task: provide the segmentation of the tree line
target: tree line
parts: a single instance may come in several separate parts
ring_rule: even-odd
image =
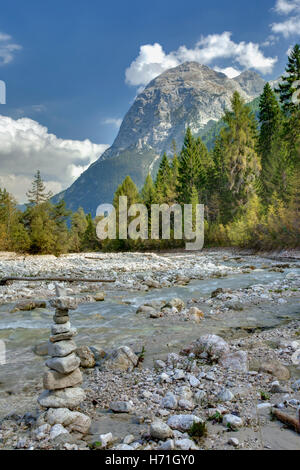
[[[252,109],[236,91],[231,100],[231,109],[225,112],[213,149],[209,151],[203,141],[187,128],[182,149],[178,154],[174,143],[171,157],[164,153],[155,180],[148,174],[141,192],[128,175],[116,191],[112,205],[118,210],[119,196],[127,196],[129,205],[142,202],[148,208],[151,229],[151,204],[160,204],[205,204],[205,246],[236,246],[260,249],[271,249],[300,246],[300,195],[299,191],[300,171],[300,46],[296,44],[289,56],[285,74],[281,78],[281,82],[275,90],[267,83],[259,100],[259,112],[257,120]],[[56,254],[104,249],[108,250],[157,249],[183,246],[183,240],[133,240],[107,240],[100,243],[96,236],[96,221],[81,209],[73,213],[67,210],[63,200],[54,205],[51,201],[51,194],[47,193],[39,171],[35,175],[31,190],[27,193],[28,201],[25,212],[18,211],[15,199],[5,190],[0,190],[0,249],[36,253],[52,253]]]

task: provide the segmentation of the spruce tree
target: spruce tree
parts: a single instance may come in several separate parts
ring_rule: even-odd
[[[185,136],[182,150],[180,155],[179,162],[179,170],[177,187],[178,197],[178,201],[183,204],[188,204],[190,200],[192,193],[194,187],[198,189],[199,188],[201,165],[199,149],[199,144],[198,146],[197,141],[193,136],[190,128],[188,126]]]
[[[172,170],[166,153],[164,153],[160,164],[155,183],[156,195],[156,202],[160,204],[162,203],[166,203],[170,200],[171,190],[172,174]]]
[[[234,217],[243,207],[255,192],[256,181],[261,169],[260,159],[256,151],[257,131],[257,125],[254,117],[250,109],[241,97],[238,92],[235,92],[231,101],[232,107],[232,111],[225,112],[224,121],[227,126],[222,129],[220,134],[219,149],[222,168],[218,171],[223,171],[223,175],[222,179],[224,186],[222,197],[223,215],[225,222]]]
[[[297,84],[295,89],[295,83],[300,80],[300,45],[296,44],[292,50],[288,58],[288,63],[286,69],[286,74],[281,77],[282,82],[280,83],[278,89],[275,91],[278,92],[280,96],[280,101],[282,104],[284,112],[289,115],[299,108],[300,104],[300,98],[298,105],[294,103],[292,99],[297,91],[300,93],[300,83]]]
[[[80,207],[77,211],[72,214],[71,219],[71,231],[70,235],[71,239],[71,250],[76,252],[80,252],[82,246],[84,234],[87,228],[87,221],[86,216],[83,209],[81,208]]]
[[[46,189],[39,170],[38,170],[35,175],[32,184],[32,188],[26,194],[30,204],[34,205],[38,205],[49,200],[51,198],[52,194],[51,192],[46,192]]]
[[[146,176],[145,182],[140,194],[142,202],[145,204],[148,210],[151,209],[151,205],[155,203],[156,197],[156,193],[155,186],[154,184],[150,173],[148,173],[147,178]]]

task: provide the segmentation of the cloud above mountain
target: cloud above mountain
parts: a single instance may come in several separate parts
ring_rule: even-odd
[[[233,41],[231,32],[224,32],[221,34],[212,34],[201,38],[195,45],[195,47],[190,49],[185,46],[181,46],[175,51],[166,53],[160,43],[141,45],[139,54],[127,69],[125,75],[126,83],[136,86],[146,85],[154,78],[166,70],[187,61],[195,61],[205,65],[214,66],[214,62],[220,60],[231,60],[239,66],[245,69],[254,69],[264,74],[271,73],[277,61],[277,57],[266,57],[260,48],[259,44],[251,42],[241,42],[237,43]],[[236,72],[238,72],[236,68],[229,67],[221,69],[230,76]]]
[[[0,32],[0,66],[5,65],[13,61],[14,55],[17,51],[21,50],[22,48],[21,46],[13,42],[12,38],[10,35],[3,33]]]
[[[300,0],[277,0],[275,6],[275,11],[282,16],[287,18],[282,21],[274,23],[271,26],[273,33],[282,35],[286,38],[295,35],[300,36]]]
[[[39,168],[46,183],[47,189],[56,193],[67,187],[92,163],[107,149],[108,145],[93,143],[87,139],[83,141],[59,139],[56,135],[49,133],[48,129],[37,122],[28,118],[14,119],[0,115],[0,162],[1,168],[0,187],[4,187],[16,197],[19,202],[23,202],[27,199],[25,195],[31,183],[34,174]]]

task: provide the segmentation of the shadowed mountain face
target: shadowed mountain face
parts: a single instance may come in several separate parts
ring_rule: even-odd
[[[69,208],[75,210],[81,206],[86,211],[91,211],[93,216],[98,205],[104,203],[110,203],[117,187],[127,175],[130,175],[136,184],[141,187],[148,172],[155,176],[163,151],[170,153],[172,141],[176,141],[177,149],[181,148],[186,128],[190,126],[194,134],[201,135],[223,116],[225,109],[230,107],[230,101],[234,91],[238,91],[247,102],[251,101],[262,92],[265,82],[259,75],[251,71],[244,72],[239,76],[230,80],[226,75],[194,62],[187,62],[175,68],[168,70],[153,80],[137,98],[125,117],[113,145],[74,182],[72,186],[55,197],[56,200],[64,198]]]

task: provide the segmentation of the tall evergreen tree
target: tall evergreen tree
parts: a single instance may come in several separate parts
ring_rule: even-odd
[[[193,136],[190,128],[188,127],[185,135],[183,147],[180,155],[179,162],[179,171],[177,187],[178,197],[179,202],[183,204],[188,204],[191,198],[192,193],[194,187],[199,189],[201,165],[199,146],[196,139]]]
[[[87,221],[86,216],[83,209],[79,208],[77,211],[72,214],[71,219],[71,235],[70,233],[71,241],[71,250],[75,251],[76,252],[80,252],[82,246],[84,234],[86,232],[87,226]]]
[[[160,164],[155,183],[156,195],[156,203],[167,203],[170,199],[171,193],[172,171],[167,155],[164,153]]]
[[[254,117],[250,109],[241,97],[238,92],[235,92],[231,102],[232,106],[232,110],[225,113],[224,121],[226,126],[221,130],[219,144],[219,155],[221,167],[218,174],[224,173],[221,177],[223,184],[225,183],[221,196],[222,196],[223,214],[225,221],[227,221],[234,217],[243,207],[249,199],[255,192],[255,184],[261,168],[260,160],[256,151],[257,131],[257,125]]]
[[[151,209],[151,205],[155,203],[156,199],[156,193],[155,186],[154,184],[150,173],[148,173],[147,178],[146,176],[145,182],[140,195],[143,202],[146,206],[148,210]]]
[[[52,195],[52,193],[51,192],[47,192],[43,181],[41,177],[40,170],[38,170],[35,175],[32,184],[32,188],[26,194],[30,204],[37,205],[38,205],[50,199]]]
[[[261,164],[262,168],[260,178],[259,186],[262,197],[267,198],[268,204],[272,195],[274,180],[277,179],[280,162],[286,159],[285,151],[282,139],[282,132],[283,118],[280,107],[275,94],[268,83],[267,83],[260,98],[259,109],[259,115],[260,131],[258,141],[258,150],[261,160]]]
[[[278,89],[276,90],[280,96],[280,102],[282,103],[284,112],[289,115],[293,112],[300,107],[300,99],[298,105],[293,102],[293,96],[295,96],[295,93],[300,92],[300,45],[296,44],[292,50],[288,58],[288,63],[286,69],[286,74],[281,77],[282,81],[279,85]],[[296,85],[297,80],[299,83]]]

